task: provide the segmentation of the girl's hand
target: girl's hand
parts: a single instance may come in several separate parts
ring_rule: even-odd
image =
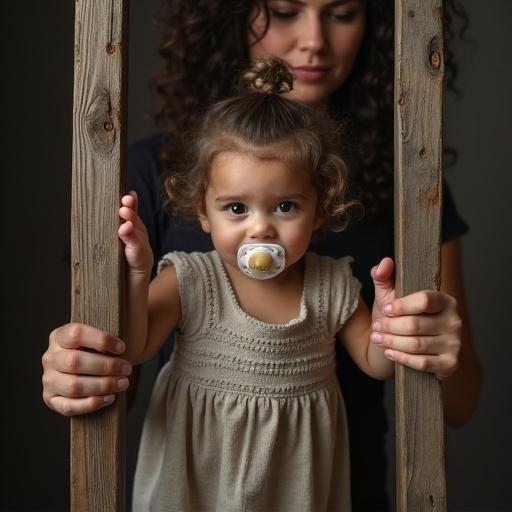
[[[49,346],[42,358],[43,368],[43,400],[49,408],[65,416],[79,415],[93,412],[111,404],[115,398],[115,393],[126,390],[129,385],[128,377],[133,369],[129,362],[116,356],[125,352],[125,344],[119,339],[105,332],[90,326],[81,324],[67,324],[56,329],[49,335]],[[81,349],[91,349],[93,352]]]
[[[375,287],[375,303],[373,311],[372,341],[384,349],[386,357],[401,364],[417,370],[432,373],[439,379],[444,379],[453,373],[458,365],[458,355],[461,345],[461,328],[462,322],[457,310],[457,304],[454,298],[438,291],[422,290],[400,298],[395,298],[393,279],[394,264],[390,258],[384,258],[379,265],[373,268],[371,272]]]
[[[127,195],[123,196],[121,200],[121,207],[119,211],[120,218],[124,221],[120,226],[118,230],[118,234],[125,246],[125,256],[131,274],[147,274],[151,272],[153,261],[153,256],[148,237],[147,231],[145,226],[137,213],[137,196],[136,192],[132,191]]]

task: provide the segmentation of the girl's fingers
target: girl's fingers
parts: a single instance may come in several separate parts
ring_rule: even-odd
[[[392,279],[394,270],[394,263],[392,259],[388,257],[382,259],[380,263],[371,269],[371,275],[375,283],[376,284],[383,283],[387,283]]]
[[[144,224],[134,209],[124,206],[119,209],[119,217],[125,222],[120,226],[122,226],[128,222],[132,222],[134,229],[138,232],[143,233],[147,232]]]
[[[451,375],[456,370],[458,363],[457,357],[452,355],[444,354],[440,356],[430,355],[414,355],[390,349],[386,349],[384,353],[387,358],[408,367],[418,371],[432,373],[437,379],[443,379]]]
[[[378,265],[372,268],[371,273],[375,289],[375,298],[376,302],[379,306],[393,302],[395,295],[393,276],[394,268],[394,261],[390,258],[384,258]]]
[[[390,307],[385,310],[386,314],[395,316],[404,315],[414,315],[423,313],[432,314],[441,313],[446,310],[457,312],[456,300],[452,297],[437,291],[429,290],[422,290],[400,298],[396,299],[389,304]]]
[[[55,329],[50,335],[49,344],[49,348],[45,356],[51,356],[56,346],[64,348],[74,349],[85,348],[95,350],[103,353],[120,354],[124,352],[126,347],[123,341],[116,337],[106,332],[88,325],[76,323],[70,323]],[[44,365],[44,356],[43,358],[43,367]]]
[[[119,226],[118,230],[118,234],[124,242],[128,242],[134,231],[133,223],[131,221],[127,220]]]
[[[133,198],[133,208],[137,213],[138,209],[138,196],[136,191],[132,190],[128,192],[128,195]]]
[[[113,394],[100,396],[93,396],[85,398],[68,398],[60,396],[45,396],[43,393],[43,398],[48,407],[65,416],[73,416],[90,413],[96,411],[113,403],[115,399],[115,395]]]
[[[136,192],[132,190],[133,191],[130,191],[125,195],[121,198],[121,204],[136,211],[137,211],[138,203],[138,197]]]

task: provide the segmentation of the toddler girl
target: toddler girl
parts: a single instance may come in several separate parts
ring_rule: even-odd
[[[350,509],[348,435],[343,401],[335,373],[335,340],[341,340],[360,369],[379,380],[393,376],[393,365],[379,345],[371,342],[372,316],[359,296],[360,283],[352,276],[349,257],[336,260],[306,252],[315,230],[344,228],[348,209],[354,204],[345,200],[346,167],[334,149],[339,139],[326,114],[287,99],[284,93],[292,88],[292,77],[284,65],[275,60],[258,62],[241,80],[246,90],[209,108],[198,134],[189,166],[167,178],[166,187],[172,207],[190,211],[211,236],[216,251],[208,253],[168,253],[160,262],[158,276],[149,284],[153,258],[144,227],[136,213],[136,194],[123,197],[120,215],[124,222],[119,229],[128,263],[126,357],[136,364],[154,355],[174,328],[178,336],[172,358],[159,375],[146,418],[134,485],[134,510],[311,511]],[[393,263],[388,257],[372,270],[376,291],[373,319],[378,319],[395,295],[392,283]]]

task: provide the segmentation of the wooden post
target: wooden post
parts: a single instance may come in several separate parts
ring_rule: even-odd
[[[121,333],[123,255],[117,235],[119,221],[118,210],[124,186],[126,119],[128,0],[75,0],[75,76],[73,117],[72,244],[72,321],[88,323],[120,337]],[[124,494],[125,467],[124,446],[125,401],[123,395],[118,395],[114,405],[97,413],[73,418],[71,422],[71,510],[92,512],[121,511],[125,509]]]
[[[421,289],[440,289],[440,241],[442,182],[442,100],[443,75],[442,0],[395,0],[395,253],[397,266],[396,279],[397,295],[402,296]],[[405,512],[418,511],[443,511],[447,508],[444,451],[444,427],[440,383],[431,375],[418,372],[396,365],[396,386],[397,510]]]

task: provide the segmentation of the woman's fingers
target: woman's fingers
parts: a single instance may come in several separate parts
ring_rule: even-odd
[[[436,355],[446,351],[447,346],[453,342],[445,337],[431,336],[399,336],[383,333],[374,332],[371,336],[372,341],[383,348],[387,348],[412,354],[429,354]]]
[[[51,332],[49,339],[49,346],[42,359],[44,371],[42,379],[43,385],[43,398],[48,407],[67,416],[92,412],[112,403],[115,398],[114,394],[126,390],[129,385],[128,375],[133,371],[130,363],[114,355],[125,352],[125,344],[118,338],[106,332],[84,324],[72,323],[60,327]]]
[[[95,350],[103,353],[120,354],[124,352],[126,348],[124,342],[118,338],[106,332],[88,325],[76,323],[70,323],[56,329],[50,334],[49,341],[49,349],[45,355],[52,355],[57,344],[60,348],[76,349],[83,348]],[[43,359],[43,367],[44,365],[44,357]]]
[[[456,356],[451,354],[433,355],[416,355],[385,348],[385,354],[387,358],[408,367],[418,371],[431,373],[435,375],[435,377],[441,380],[451,375],[456,369],[458,365],[458,360]]]
[[[461,319],[457,314],[451,315],[445,315],[439,314],[437,315],[415,315],[391,317],[382,317],[375,321],[373,325],[373,330],[379,332],[384,332],[402,336],[432,336],[459,332],[461,327]]]
[[[129,386],[129,381],[127,377],[121,376],[89,376],[70,374],[65,374],[55,371],[47,371],[43,377],[43,382],[44,390],[52,395],[57,395],[69,398],[80,398],[98,395],[106,395],[125,391]]]
[[[118,358],[98,353],[72,349],[64,349],[53,355],[52,369],[64,373],[80,375],[105,376],[127,376],[131,374],[132,367],[128,361]]]
[[[432,314],[441,313],[445,311],[457,311],[457,306],[456,299],[437,291],[429,290],[422,290],[400,298],[398,298],[391,302],[385,310],[386,315],[398,316],[423,314],[421,313]]]
[[[115,395],[92,396],[85,398],[69,398],[55,395],[51,396],[47,394],[43,394],[43,398],[48,407],[57,412],[65,416],[74,416],[94,412],[113,403],[115,399]]]

